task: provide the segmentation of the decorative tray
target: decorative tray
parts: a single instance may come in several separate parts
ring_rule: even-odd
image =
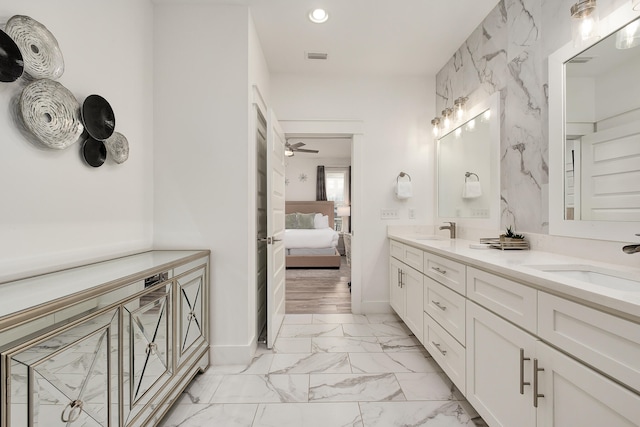
[[[516,239],[505,237],[499,237],[497,238],[481,238],[479,243],[489,244],[493,248],[503,250],[529,250],[529,242],[525,239]]]

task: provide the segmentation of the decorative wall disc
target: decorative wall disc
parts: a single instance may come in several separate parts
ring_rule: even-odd
[[[15,15],[8,20],[5,29],[6,33],[13,39],[21,51],[24,62],[24,71],[31,76],[38,79],[42,78],[55,79],[59,78],[64,72],[64,60],[56,38],[53,35],[46,27],[37,21],[27,16]]]
[[[57,149],[64,149],[78,141],[84,130],[80,117],[80,106],[73,94],[60,83],[47,79],[35,81],[26,86],[21,95],[19,102],[20,113],[25,126],[39,141],[47,147]]]
[[[87,97],[83,103],[81,112],[84,125],[90,136],[98,140],[104,141],[113,135],[115,127],[115,116],[112,108],[106,99],[98,95],[93,94]]]
[[[10,36],[0,29],[0,82],[12,82],[18,79],[23,74],[24,66],[23,57],[17,45]]]
[[[103,165],[106,159],[107,155],[107,151],[105,145],[103,141],[96,140],[90,137],[84,143],[82,149],[82,153],[85,160],[90,166],[95,167],[99,167]]]
[[[129,146],[128,141],[125,136],[118,132],[114,132],[114,134],[109,138],[105,142],[106,147],[110,157],[117,163],[120,164],[124,162],[128,159],[129,153]]]

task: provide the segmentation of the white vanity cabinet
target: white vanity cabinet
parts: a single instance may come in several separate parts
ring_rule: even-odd
[[[152,251],[8,283],[0,284],[4,299],[0,304],[0,347],[1,365],[0,402],[1,410],[0,423],[1,427],[72,426],[138,426],[155,425],[197,372],[205,370],[209,363],[208,324],[208,277],[209,251]]]
[[[395,258],[392,257],[390,261],[390,302],[392,307],[421,342],[423,337],[423,274],[419,271]],[[420,259],[422,259],[422,251],[408,247],[408,253],[413,255],[414,251],[420,251]]]

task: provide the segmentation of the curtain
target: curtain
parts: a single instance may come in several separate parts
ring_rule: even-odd
[[[327,199],[326,189],[325,174],[325,167],[322,165],[318,165],[317,168],[316,192],[316,201],[326,201]]]

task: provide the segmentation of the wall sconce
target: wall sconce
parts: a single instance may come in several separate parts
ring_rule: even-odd
[[[454,102],[454,107],[456,114],[456,118],[457,120],[461,120],[464,116],[464,106],[467,100],[469,99],[466,97],[458,97]]]
[[[635,20],[623,28],[619,30],[616,34],[616,49],[629,49],[640,45],[640,24],[638,20]]]
[[[453,112],[454,111],[450,108],[446,108],[446,109],[442,111],[443,121],[443,130],[445,130],[445,131],[449,129],[451,125],[451,116]]]
[[[632,0],[632,9],[636,11],[640,11],[640,0]]]
[[[439,133],[439,129],[440,123],[441,121],[439,117],[436,117],[430,121],[433,127],[433,131],[434,137],[438,137]]]
[[[599,38],[598,25],[598,16],[596,8],[596,0],[581,0],[570,8],[572,23],[572,34],[573,42],[575,47],[580,47],[588,42],[593,41]]]

